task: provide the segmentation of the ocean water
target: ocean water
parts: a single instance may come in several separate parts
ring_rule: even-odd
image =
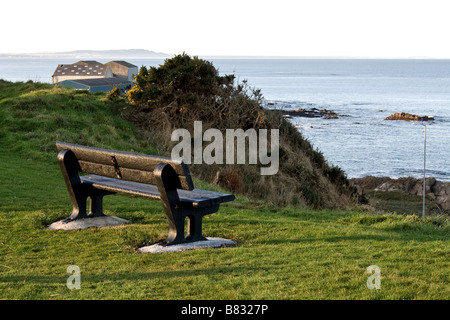
[[[329,109],[341,115],[338,119],[306,118],[296,118],[290,120],[318,151],[323,153],[328,162],[343,169],[350,179],[370,175],[396,178],[408,176],[423,177],[424,165],[425,123],[426,127],[426,176],[450,182],[450,60],[399,60],[345,59],[281,59],[204,57],[214,64],[221,74],[234,74],[239,82],[246,80],[250,86],[261,90],[266,102],[273,108],[295,109],[302,108]],[[32,81],[51,82],[51,76],[58,63],[74,63],[75,59],[39,58],[0,58],[0,78],[12,81]],[[383,120],[388,116],[397,112],[434,116],[435,120],[427,123]],[[156,66],[163,63],[165,59],[125,59],[138,66]],[[104,63],[113,59],[96,59]]]

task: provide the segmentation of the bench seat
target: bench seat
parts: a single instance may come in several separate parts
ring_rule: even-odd
[[[123,193],[132,195],[156,200],[160,200],[160,194],[156,185],[151,185],[127,181],[95,175],[88,175],[80,177],[82,183],[90,184],[96,189],[117,193]],[[189,205],[196,208],[208,207],[225,202],[233,201],[235,197],[231,194],[225,194],[216,192],[197,189],[189,190],[177,189],[178,195],[181,203]]]

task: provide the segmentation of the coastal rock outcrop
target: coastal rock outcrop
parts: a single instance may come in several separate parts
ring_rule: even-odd
[[[394,179],[386,177],[379,177],[367,176],[369,177],[349,179],[353,185],[358,186],[365,189],[384,192],[399,191],[415,195],[422,196],[423,194],[423,179],[417,179],[409,177]],[[438,204],[442,211],[446,213],[450,213],[450,182],[446,182],[438,181],[434,178],[431,177],[426,179],[425,193]]]
[[[404,113],[395,113],[384,119],[387,120],[395,120],[414,121],[433,121],[435,117],[431,116],[419,116],[414,114]]]

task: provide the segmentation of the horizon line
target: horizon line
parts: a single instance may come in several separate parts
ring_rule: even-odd
[[[367,59],[394,60],[398,59],[411,60],[427,60],[449,60],[450,57],[413,55],[409,56],[395,55],[326,55],[260,55],[238,54],[192,54],[188,55],[204,58],[228,58],[235,59],[239,58],[244,59],[356,59]],[[179,54],[172,54],[145,49],[91,49],[77,49],[79,50],[52,52],[0,52],[0,57],[6,57],[25,56],[38,58],[47,56],[52,57],[70,57],[70,55],[76,55],[76,52],[87,52],[92,51],[92,55],[98,58],[102,57],[101,53],[106,54],[103,56],[108,57],[107,52],[124,51],[135,51],[142,50],[154,53],[148,56],[131,56],[128,58],[170,58]],[[76,56],[77,57],[81,57],[84,55]],[[89,53],[86,57],[90,57]]]

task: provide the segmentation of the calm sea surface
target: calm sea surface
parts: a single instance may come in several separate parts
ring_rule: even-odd
[[[450,181],[450,60],[410,60],[282,59],[226,58],[206,57],[212,61],[221,74],[235,74],[239,81],[246,80],[250,86],[261,90],[265,98],[273,108],[295,109],[304,108],[330,109],[343,116],[338,119],[298,118],[291,120],[301,132],[326,158],[330,164],[338,166],[344,170],[349,178],[367,176],[388,176],[394,178],[407,176],[422,177],[424,168],[424,124],[419,122],[385,121],[386,117],[396,112],[406,112],[421,115],[433,115],[436,121],[427,123],[426,175],[442,181]],[[77,59],[24,58],[0,58],[0,78],[12,81],[23,81],[30,80],[50,83],[52,74],[58,63],[75,63]],[[159,66],[165,59],[125,59],[138,66]],[[113,59],[99,59],[103,64]]]

